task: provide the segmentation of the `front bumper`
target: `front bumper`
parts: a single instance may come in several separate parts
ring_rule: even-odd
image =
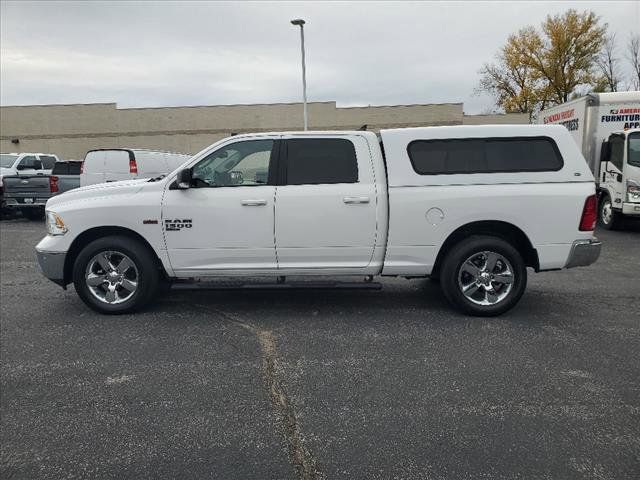
[[[55,283],[66,289],[66,284],[64,276],[64,271],[66,256],[66,252],[56,252],[38,251],[37,249],[36,253],[39,266],[43,275]]]
[[[623,215],[638,216],[640,216],[640,203],[624,202],[622,205],[622,211]]]
[[[565,268],[571,268],[581,266],[587,266],[592,264],[599,258],[602,244],[597,238],[592,238],[585,240],[578,240],[574,241],[566,265],[565,263]]]

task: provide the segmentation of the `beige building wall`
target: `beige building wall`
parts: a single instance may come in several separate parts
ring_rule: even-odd
[[[165,150],[193,154],[214,142],[233,133],[300,130],[302,121],[302,103],[282,104],[238,105],[153,108],[131,108],[119,109],[115,103],[96,104],[25,106],[0,107],[0,150],[4,152],[27,151],[55,153],[63,159],[82,159],[87,151],[94,148],[131,147]],[[463,115],[463,105],[459,103],[416,105],[354,107],[344,108],[337,107],[335,102],[313,102],[308,104],[310,130],[356,129],[366,124],[369,130],[414,126],[470,124],[475,123],[523,123],[522,118],[509,115],[469,116]]]

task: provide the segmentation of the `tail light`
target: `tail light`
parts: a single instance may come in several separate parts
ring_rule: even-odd
[[[80,164],[80,174],[83,174],[84,168],[84,162],[83,160]]]
[[[136,161],[133,157],[129,161],[129,165],[130,173],[135,174],[139,173],[138,172]]]
[[[595,229],[597,217],[597,199],[596,194],[588,197],[585,201],[580,222],[579,229],[581,231],[592,231]]]
[[[50,193],[56,193],[59,191],[58,186],[58,182],[59,178],[56,176],[50,176],[49,179]]]

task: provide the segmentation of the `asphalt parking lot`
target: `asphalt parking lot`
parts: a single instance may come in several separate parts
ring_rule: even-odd
[[[258,479],[333,478],[412,479],[638,479],[640,466],[640,227],[622,232],[597,232],[605,246],[599,263],[587,268],[530,275],[528,290],[517,308],[496,320],[464,317],[450,310],[437,286],[427,281],[383,280],[383,290],[222,291],[171,292],[142,314],[116,317],[99,316],[85,307],[71,288],[65,292],[39,274],[32,249],[44,232],[43,224],[16,219],[0,223],[1,339],[1,471],[1,478],[253,478]]]

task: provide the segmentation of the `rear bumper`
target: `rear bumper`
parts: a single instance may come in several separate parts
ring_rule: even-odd
[[[67,286],[64,278],[64,269],[66,256],[66,252],[54,252],[40,251],[36,250],[37,259],[41,271],[43,275],[55,283],[63,287],[63,288]]]
[[[45,198],[33,197],[27,197],[33,199],[32,203],[25,203],[24,197],[10,197],[4,196],[4,202],[6,207],[20,208],[41,207],[45,207],[49,197]]]
[[[640,216],[640,203],[623,202],[622,207],[622,211],[623,215],[638,216]]]
[[[581,266],[587,266],[592,264],[599,258],[601,250],[601,242],[596,238],[592,238],[585,240],[578,240],[574,241],[566,264],[564,268],[571,268]]]

